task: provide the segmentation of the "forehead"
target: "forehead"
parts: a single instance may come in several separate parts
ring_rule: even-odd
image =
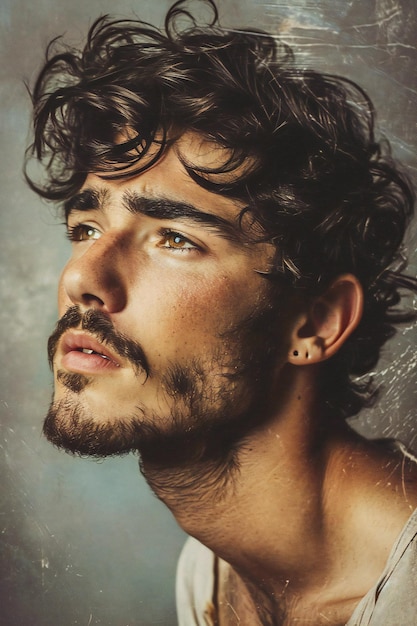
[[[230,152],[214,142],[208,141],[193,133],[185,133],[165,151],[155,164],[151,164],[143,173],[137,174],[132,169],[132,176],[114,179],[102,173],[89,173],[80,192],[76,197],[76,208],[83,210],[87,208],[94,209],[102,209],[123,204],[128,205],[132,197],[153,200],[161,199],[175,203],[189,206],[206,213],[216,215],[238,225],[242,210],[247,206],[244,201],[233,199],[207,189],[192,178],[187,170],[187,166],[202,170],[220,170],[230,158]],[[218,184],[223,184],[242,174],[243,166],[232,172],[207,174],[207,178]],[[147,160],[150,164],[158,146],[154,146],[146,156],[141,166],[146,168]],[[74,207],[74,202],[71,198],[66,206],[67,212]]]

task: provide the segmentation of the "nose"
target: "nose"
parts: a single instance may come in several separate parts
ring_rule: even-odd
[[[101,237],[92,243],[81,253],[77,250],[64,269],[61,276],[59,295],[60,304],[78,305],[82,309],[97,308],[109,314],[119,312],[126,306],[127,298],[127,287],[126,276],[123,271],[124,259],[122,252],[123,247],[120,241],[108,234]]]

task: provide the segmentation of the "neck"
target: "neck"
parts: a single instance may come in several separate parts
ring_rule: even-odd
[[[199,540],[230,565],[254,598],[253,588],[268,598],[305,597],[337,598],[345,603],[347,618],[353,605],[372,585],[382,570],[392,545],[413,508],[417,506],[416,471],[410,468],[412,488],[406,499],[400,495],[400,485],[404,478],[398,456],[385,453],[356,435],[344,424],[320,414],[312,397],[307,398],[304,389],[312,388],[304,380],[293,396],[299,401],[261,423],[219,458],[200,455],[191,463],[168,469],[143,461],[143,472],[154,491],[167,505],[185,531]],[[346,572],[352,572],[352,581],[348,583]],[[390,502],[390,511],[385,510],[386,502]]]
[[[289,573],[294,578],[301,562],[304,576],[308,563],[315,564],[324,548],[323,524],[326,476],[334,441],[343,437],[350,438],[350,433],[344,426],[336,425],[313,409],[312,397],[307,400],[305,390],[313,386],[304,384],[293,396],[300,399],[296,405],[278,413],[250,422],[260,424],[239,440],[229,438],[234,443],[228,446],[220,445],[218,436],[214,437],[218,449],[224,449],[225,453],[219,456],[199,453],[176,467],[164,467],[142,458],[142,471],[155,493],[171,510],[182,528],[250,578],[265,578],[268,571],[270,578],[287,580]],[[305,407],[310,404],[309,413]]]

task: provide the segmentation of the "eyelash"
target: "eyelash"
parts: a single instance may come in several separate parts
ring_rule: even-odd
[[[82,223],[80,223],[73,226],[67,226],[67,230],[66,234],[69,241],[74,242],[78,242],[91,240],[98,239],[100,235],[100,232],[94,227],[90,225]],[[95,234],[99,235],[98,237],[90,236],[88,235],[89,231]],[[86,235],[85,239],[82,235]]]
[[[180,242],[176,242],[181,244],[180,247],[176,247],[173,245],[161,245],[161,247],[173,250],[177,252],[184,253],[189,253],[195,251],[200,251],[200,248],[194,243],[186,237],[180,233],[176,231],[168,229],[165,229],[160,232],[161,238],[165,239],[165,243],[167,243],[169,238],[175,239],[177,238],[181,240]]]
[[[162,229],[159,234],[165,241],[160,247],[172,250],[176,252],[185,253],[189,253],[193,251],[200,251],[199,247],[189,239],[180,233],[170,229]],[[98,239],[101,233],[94,227],[88,224],[80,223],[73,226],[67,226],[67,230],[66,235],[70,242],[80,242]],[[181,241],[176,242],[180,246],[170,245],[166,245],[169,241],[169,239],[178,239]],[[97,237],[93,236],[97,233]]]

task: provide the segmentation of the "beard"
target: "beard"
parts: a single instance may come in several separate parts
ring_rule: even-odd
[[[208,357],[169,364],[159,376],[161,388],[170,401],[170,410],[161,415],[137,402],[130,415],[116,415],[104,422],[99,422],[83,400],[83,391],[90,385],[94,385],[94,379],[87,376],[58,370],[57,379],[65,388],[64,396],[60,400],[52,401],[42,431],[50,442],[70,453],[83,456],[104,457],[139,452],[143,464],[165,468],[187,466],[198,463],[224,461],[252,429],[260,426],[267,416],[267,403],[273,384],[278,342],[275,329],[279,326],[279,311],[271,305],[263,305],[262,310],[257,310],[217,338],[219,347]],[[78,307],[71,307],[59,321],[48,343],[49,360],[52,364],[60,337],[70,328],[83,328],[112,347],[115,353],[128,360],[138,377],[138,397],[140,397],[140,375],[147,377],[154,375],[141,345],[116,331],[108,317],[99,311],[91,310],[82,315]],[[212,372],[220,372],[213,380]]]

